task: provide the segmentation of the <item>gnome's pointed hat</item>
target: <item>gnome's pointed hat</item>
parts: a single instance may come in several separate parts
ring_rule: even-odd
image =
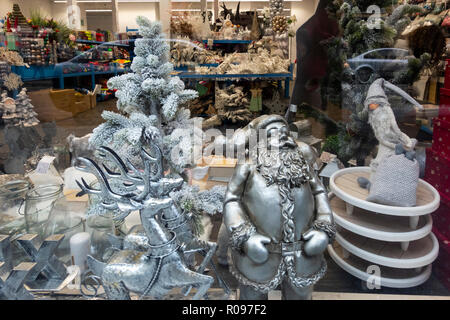
[[[402,89],[394,85],[382,78],[379,78],[372,83],[369,88],[367,94],[364,104],[367,107],[371,103],[385,104],[389,104],[387,96],[385,92],[386,88],[393,91],[411,103],[415,106],[422,110],[423,106],[421,105],[414,99]]]
[[[379,78],[374,81],[373,82],[370,86],[367,93],[365,101],[365,105],[369,104],[369,102],[388,103],[388,100],[384,90],[384,84],[385,80],[383,78]]]

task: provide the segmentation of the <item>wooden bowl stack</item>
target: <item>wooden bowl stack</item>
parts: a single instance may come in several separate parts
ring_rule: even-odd
[[[338,230],[334,244],[328,246],[328,251],[333,260],[346,271],[365,282],[368,287],[373,286],[400,288],[406,288],[419,285],[426,281],[431,275],[431,263],[436,259],[439,249],[438,241],[432,232],[432,219],[430,213],[434,212],[439,206],[440,198],[439,193],[428,183],[420,179],[417,190],[417,204],[413,207],[395,207],[366,201],[368,191],[359,187],[357,177],[370,177],[370,167],[354,167],[340,170],[334,173],[330,179],[330,203],[333,210],[333,214]]]

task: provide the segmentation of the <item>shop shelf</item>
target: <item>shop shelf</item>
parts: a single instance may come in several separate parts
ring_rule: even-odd
[[[75,42],[80,43],[91,44],[95,44],[102,45],[100,44],[106,45],[117,46],[128,47],[129,45],[130,44],[118,43],[114,43],[117,41],[110,41],[106,42],[90,40],[76,39]],[[120,41],[119,39],[118,41]],[[124,41],[123,39],[122,41]]]
[[[407,269],[393,268],[384,266],[380,266],[380,275],[379,279],[381,287],[402,288],[407,288],[417,286],[427,281],[431,274],[431,264],[418,269]],[[368,272],[370,266],[373,266],[373,262],[370,262],[352,255],[346,257],[345,250],[336,241],[335,244],[328,246],[328,252],[333,260],[343,269],[354,276],[364,281],[369,281],[374,280],[374,275]]]
[[[330,177],[330,204],[338,230],[334,244],[327,247],[328,251],[333,260],[343,269],[354,276],[364,281],[370,280],[369,266],[376,264],[380,267],[380,285],[385,287],[404,288],[416,286],[424,282],[429,278],[431,271],[431,264],[437,258],[439,247],[437,239],[432,232],[432,219],[430,214],[439,207],[441,196],[431,185],[420,178],[417,189],[417,205],[413,207],[403,207],[383,205],[366,201],[369,191],[358,186],[357,177],[370,177],[370,167],[355,167],[338,170]]]
[[[224,80],[229,80],[230,78],[237,79],[255,78],[272,79],[278,79],[287,78],[292,79],[292,73],[279,73],[257,74],[207,74],[185,73],[181,73],[177,75],[181,78],[205,79]]]
[[[430,233],[426,236],[420,239],[411,242],[407,251],[405,252],[394,242],[389,242],[381,240],[375,240],[358,235],[346,230],[340,230],[336,235],[336,241],[345,249],[351,253],[365,260],[373,262],[377,264],[394,268],[416,268],[425,266],[430,264],[438,257],[439,247],[438,241],[433,233]]]
[[[335,196],[331,198],[330,202],[336,224],[353,233],[372,239],[393,242],[414,241],[422,238],[428,235],[432,229],[432,220],[429,214],[420,217],[415,229],[410,228],[408,218],[396,216],[386,215],[368,211],[355,207],[351,215],[346,213],[346,202]]]
[[[22,80],[25,81],[41,80],[48,79],[57,78],[57,74],[55,70],[55,65],[41,66],[35,66],[33,65],[28,68],[24,66],[12,66],[11,71],[21,76]]]
[[[217,40],[213,40],[213,44],[249,44],[254,40],[243,40],[227,39],[223,39],[219,40],[219,39]],[[209,40],[205,39],[207,40],[202,40],[203,43],[207,44]]]

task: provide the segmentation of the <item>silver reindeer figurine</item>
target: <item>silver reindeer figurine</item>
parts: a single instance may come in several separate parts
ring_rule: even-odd
[[[133,173],[129,173],[127,167],[119,157],[111,156],[116,154],[110,149],[104,146],[99,150],[103,158],[111,157],[121,173],[116,173],[103,163],[104,172],[95,161],[87,158],[78,158],[84,166],[78,169],[93,173],[98,179],[100,186],[99,190],[91,187],[81,178],[81,183],[77,181],[83,193],[100,195],[104,207],[110,209],[119,209],[123,214],[119,219],[124,219],[132,210],[139,210],[142,225],[146,235],[146,251],[134,250],[127,249],[116,252],[107,263],[99,262],[89,255],[88,264],[93,273],[100,278],[105,289],[108,299],[121,300],[130,300],[130,292],[138,293],[141,297],[150,296],[159,300],[173,288],[196,287],[197,291],[193,297],[194,300],[203,297],[213,282],[214,278],[190,270],[186,265],[183,253],[184,246],[178,241],[176,233],[165,228],[156,216],[164,209],[169,208],[173,205],[172,199],[164,195],[182,184],[182,179],[163,178],[162,164],[159,147],[152,143],[153,152],[157,154],[155,158],[142,148],[140,154],[144,171],[137,169],[130,161],[126,160]],[[124,194],[120,194],[112,190],[108,180],[117,178],[124,181],[124,186],[128,192]]]
[[[230,289],[220,276],[212,259],[217,248],[217,244],[215,242],[199,240],[194,234],[190,222],[193,214],[181,211],[174,202],[169,206],[164,208],[158,213],[157,217],[161,224],[167,229],[174,232],[181,243],[184,244],[184,251],[185,259],[191,269],[195,268],[191,259],[196,251],[205,257],[200,265],[195,269],[196,272],[203,273],[208,263],[215,272],[218,282],[228,295]],[[168,197],[169,193],[182,187],[183,183],[183,178],[168,178],[164,176],[162,161],[163,159],[161,149],[155,144],[151,144],[155,154],[155,172],[151,175],[150,194],[154,197]],[[117,154],[110,148],[104,147],[100,149],[102,158],[114,164],[119,169],[119,173],[114,172],[104,165],[107,172],[108,177],[120,179],[124,181],[134,181],[134,184],[129,188],[142,188],[143,184],[142,174],[138,171],[128,162],[135,175],[130,175],[129,170],[125,164]],[[115,248],[122,249],[142,251],[146,251],[150,249],[149,241],[145,229],[141,226],[136,226],[123,239],[113,235],[109,235],[110,241]],[[189,291],[189,286],[185,291],[186,296]]]

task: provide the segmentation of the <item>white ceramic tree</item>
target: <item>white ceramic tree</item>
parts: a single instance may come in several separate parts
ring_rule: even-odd
[[[20,123],[24,125],[25,126],[32,126],[36,125],[40,122],[39,121],[36,117],[38,114],[34,111],[34,107],[31,102],[31,100],[27,94],[27,89],[23,88],[19,94],[17,96],[15,100],[16,106],[16,112],[21,114],[21,116]]]

